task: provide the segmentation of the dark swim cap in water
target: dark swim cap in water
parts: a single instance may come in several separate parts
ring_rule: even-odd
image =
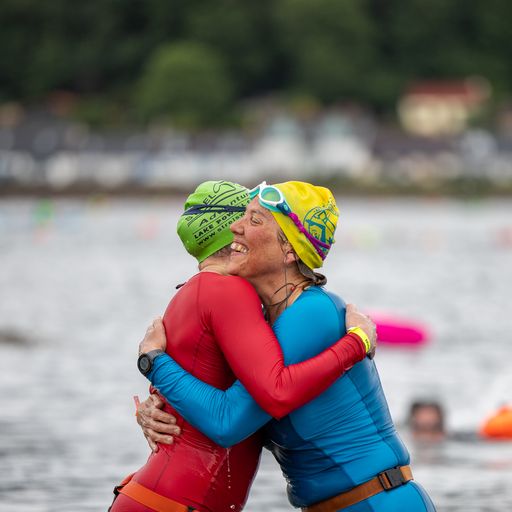
[[[205,259],[217,251],[230,244],[233,240],[233,235],[230,230],[230,225],[242,217],[249,200],[248,190],[241,185],[226,181],[208,181],[199,185],[196,189],[187,199],[184,206],[184,212],[177,223],[177,232],[186,250],[201,263]]]

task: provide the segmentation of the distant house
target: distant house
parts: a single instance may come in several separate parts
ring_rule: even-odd
[[[429,81],[413,83],[406,91],[399,102],[398,111],[400,120],[404,129],[410,133],[417,135],[426,136],[455,135],[465,130],[471,118],[480,112],[490,95],[490,87],[485,79],[478,78],[458,81]]]

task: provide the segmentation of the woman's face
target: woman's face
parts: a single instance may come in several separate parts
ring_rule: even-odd
[[[256,197],[249,204],[243,217],[231,225],[231,231],[235,234],[228,268],[230,274],[243,277],[255,285],[269,279],[276,275],[282,276],[285,256],[282,245],[278,238],[279,228],[270,211],[260,205]]]

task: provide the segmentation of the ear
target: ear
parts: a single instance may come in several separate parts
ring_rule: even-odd
[[[286,252],[284,256],[284,260],[285,264],[289,265],[296,262],[298,259],[297,255],[296,254],[293,250],[290,250]]]

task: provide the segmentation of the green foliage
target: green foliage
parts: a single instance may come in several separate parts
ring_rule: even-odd
[[[283,0],[277,4],[275,14],[282,43],[291,66],[292,79],[297,87],[329,103],[348,98],[364,99],[359,86],[362,79],[369,73],[374,62],[373,37],[373,22],[365,11],[363,2],[350,0]]]
[[[185,22],[188,38],[198,41],[213,48],[223,56],[231,76],[236,77],[236,90],[242,95],[257,92],[270,84],[274,85],[274,67],[276,60],[276,45],[273,32],[270,26],[270,10],[271,0],[260,0],[256,2],[233,0],[218,0],[214,2],[193,2],[186,16]]]
[[[356,100],[384,113],[393,111],[399,94],[412,79],[463,78],[473,74],[488,78],[497,99],[511,96],[512,60],[509,55],[512,42],[512,2],[504,0],[257,0],[90,0],[86,2],[23,0],[1,0],[0,9],[0,101],[32,102],[42,100],[54,90],[67,90],[95,101],[123,105],[132,97],[143,118],[170,116],[186,124],[211,123],[221,119],[231,97],[235,106],[247,98],[269,94],[309,96],[324,104]],[[184,76],[174,79],[169,87],[159,76],[166,77],[166,66],[184,69]],[[163,57],[163,51],[182,41],[189,41],[189,49],[181,47],[181,56]],[[203,86],[199,92],[194,76],[202,76]],[[99,108],[91,117],[100,121]]]
[[[231,86],[221,56],[206,46],[192,42],[181,42],[159,47],[151,57],[141,81],[135,101],[142,118],[146,120],[157,119],[170,121],[178,126],[195,127],[205,124],[211,124],[222,118],[224,110],[228,105],[231,98]]]
[[[99,129],[115,126],[124,126],[130,121],[121,105],[111,98],[103,96],[82,96],[76,102],[72,109],[71,117],[76,120],[87,125],[92,128]]]

